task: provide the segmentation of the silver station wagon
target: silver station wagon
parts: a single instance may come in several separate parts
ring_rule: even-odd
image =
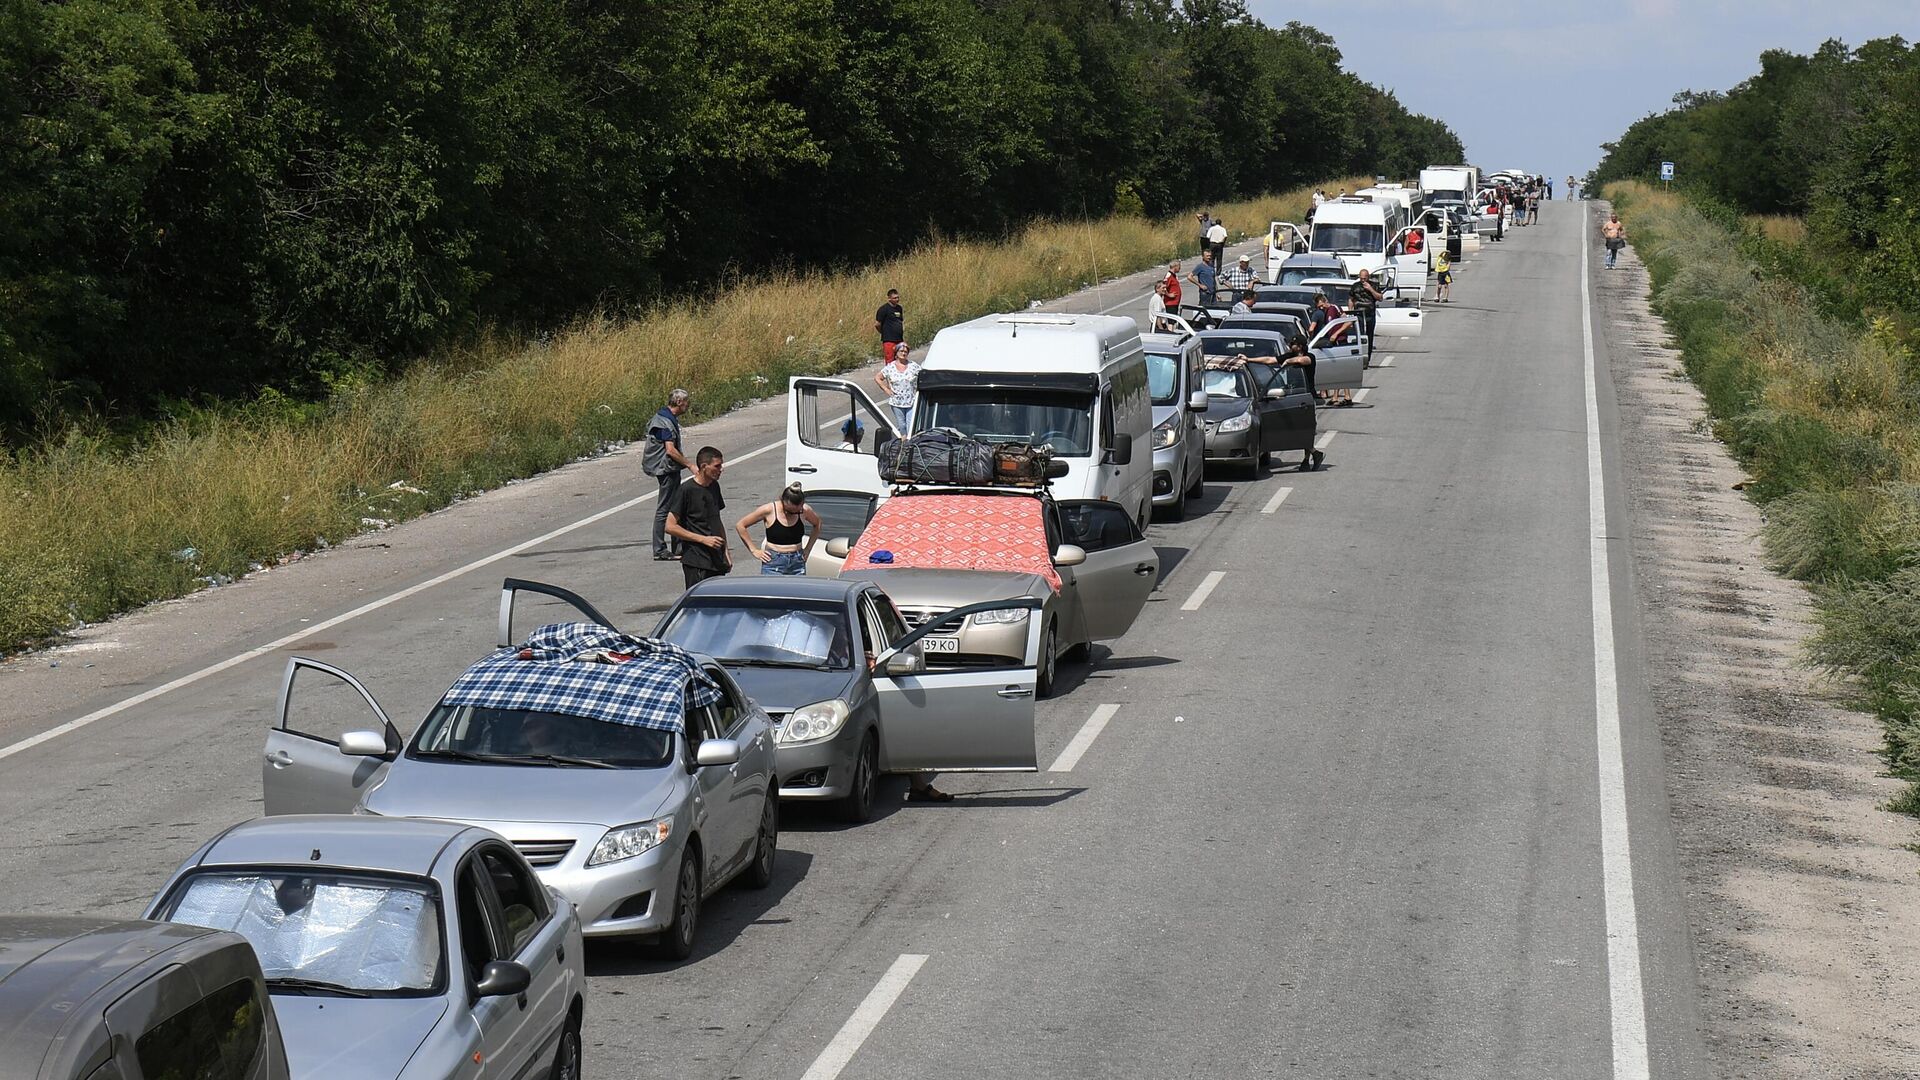
[[[543,879],[577,907],[586,936],[654,935],[662,956],[681,960],[692,954],[702,901],[736,877],[755,888],[771,883],[778,834],[778,797],[771,721],[718,663],[667,642],[622,634],[582,598],[554,586],[508,578],[500,598],[499,649],[469,667],[406,742],[368,691],[347,672],[305,657],[289,659],[277,722],[266,738],[263,781],[266,814],[343,812],[446,819],[484,826],[508,839]],[[514,598],[520,592],[558,599],[587,621],[543,625],[518,642],[511,633]]]

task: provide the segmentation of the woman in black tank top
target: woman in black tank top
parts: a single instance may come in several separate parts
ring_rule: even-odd
[[[777,500],[760,506],[736,523],[736,531],[762,564],[761,573],[765,575],[804,576],[807,557],[817,539],[821,521],[816,512],[806,505],[802,484],[795,483],[788,486]],[[749,533],[751,527],[765,523],[765,540],[756,546]]]

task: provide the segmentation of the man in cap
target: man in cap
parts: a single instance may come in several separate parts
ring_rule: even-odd
[[[1222,274],[1220,280],[1221,287],[1232,295],[1236,296],[1245,291],[1254,282],[1249,255],[1243,253],[1238,259],[1235,267]]]

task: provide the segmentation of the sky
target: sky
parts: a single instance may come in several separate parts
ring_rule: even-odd
[[[1296,19],[1334,36],[1349,71],[1395,92],[1405,106],[1448,123],[1466,145],[1469,162],[1488,170],[1518,169],[1559,178],[1584,174],[1600,159],[1600,143],[1615,140],[1635,119],[1670,107],[1673,95],[1683,90],[1727,89],[1757,72],[1760,52],[1777,47],[1805,55],[1836,36],[1852,47],[1877,37],[1920,38],[1920,0],[1561,0],[1512,5],[1474,0],[1418,0],[1405,4],[1249,0],[1248,8],[1258,19],[1275,27]]]

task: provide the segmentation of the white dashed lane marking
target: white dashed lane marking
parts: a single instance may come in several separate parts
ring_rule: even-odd
[[[1103,704],[1098,707],[1049,768],[1049,772],[1061,773],[1070,772],[1119,709],[1119,704]]]
[[[1182,606],[1181,611],[1194,611],[1199,609],[1225,576],[1225,571],[1211,571],[1186,602]]]
[[[902,954],[892,965],[806,1072],[801,1080],[835,1080],[857,1052],[927,960],[925,954]]]
[[[1261,510],[1261,514],[1272,514],[1278,509],[1291,493],[1293,487],[1281,487],[1270,500]]]

